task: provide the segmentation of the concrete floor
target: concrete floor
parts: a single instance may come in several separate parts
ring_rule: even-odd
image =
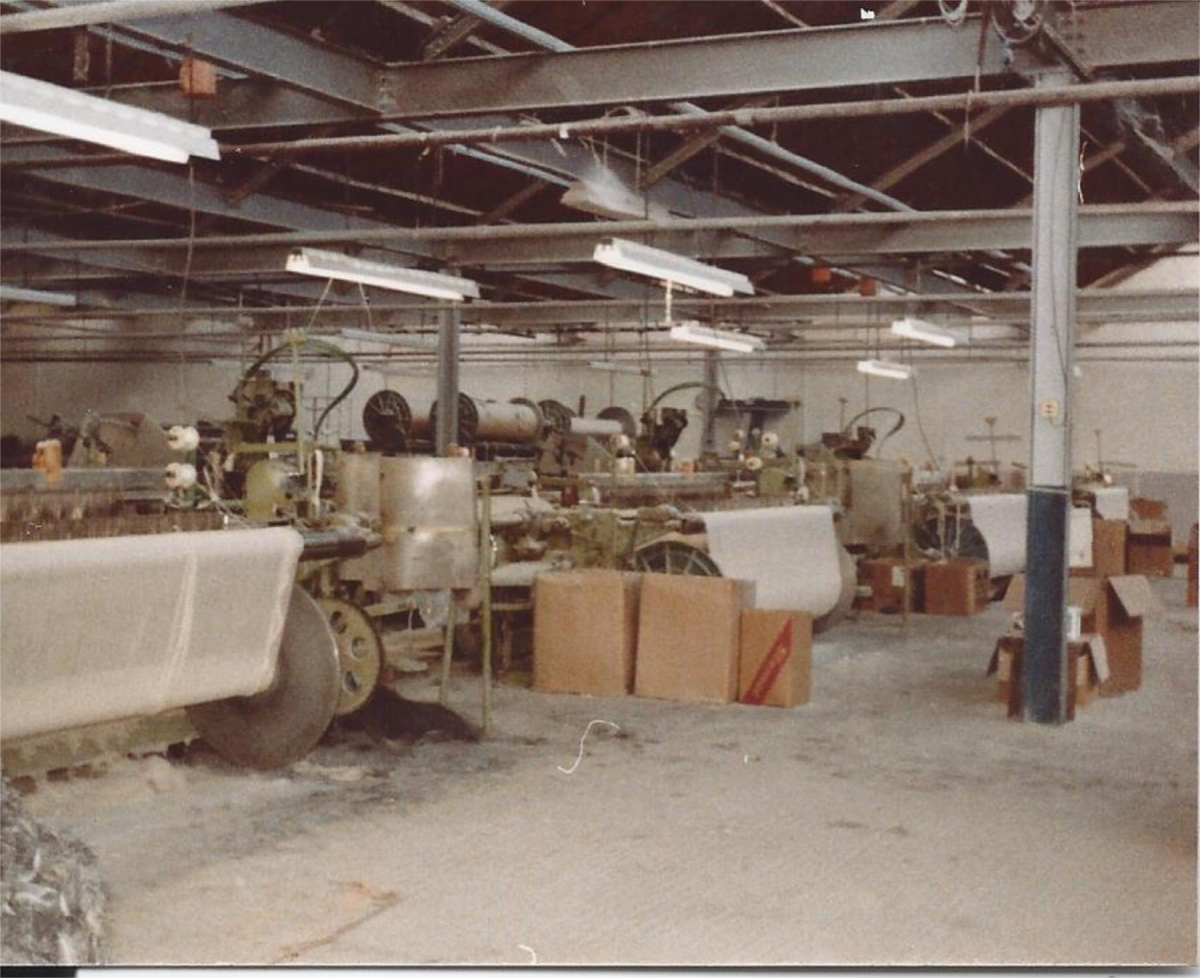
[[[1137,694],[1093,702],[1066,728],[1044,728],[1007,721],[983,672],[993,642],[1008,620],[997,605],[972,620],[915,618],[906,630],[895,618],[866,615],[835,630],[814,649],[813,702],[793,711],[544,695],[517,688],[498,689],[496,734],[486,743],[424,742],[397,749],[325,746],[291,771],[265,774],[235,771],[202,754],[183,764],[156,758],[119,763],[99,778],[44,785],[27,800],[34,813],[81,836],[96,852],[112,888],[111,949],[116,963],[742,963],[875,964],[1194,963],[1196,959],[1197,624],[1178,579],[1155,584],[1170,610],[1146,624],[1145,685]],[[456,679],[455,706],[476,716],[478,685]],[[585,725],[597,718],[622,729],[593,728],[581,764],[568,776]],[[433,698],[429,678],[406,681],[405,695]]]

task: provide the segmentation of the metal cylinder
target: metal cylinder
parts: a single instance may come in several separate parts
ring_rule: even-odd
[[[609,419],[577,417],[570,419],[570,433],[577,436],[610,437],[623,434],[623,427],[620,421]]]
[[[513,444],[533,444],[539,439],[543,425],[542,415],[537,406],[526,403],[507,403],[477,399],[460,393],[458,428],[456,440],[459,445],[469,446],[479,442],[499,442]],[[431,413],[436,414],[436,401]]]
[[[370,518],[377,518],[380,514],[380,487],[381,455],[374,452],[341,452],[337,461],[337,484],[335,498],[338,509],[343,513],[364,515]]]
[[[382,483],[381,508],[385,544],[381,552],[383,585],[389,590],[434,590],[471,587],[476,583],[478,554],[473,469],[470,458],[387,457],[381,460]]]

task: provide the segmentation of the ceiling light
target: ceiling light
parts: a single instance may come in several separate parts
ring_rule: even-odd
[[[0,301],[25,302],[68,307],[74,307],[77,303],[77,297],[71,294],[31,289],[5,285],[0,285]]]
[[[608,360],[594,360],[588,362],[588,366],[593,369],[614,373],[628,374],[642,376],[653,376],[653,371],[633,363],[625,363]]]
[[[220,158],[218,146],[209,129],[181,121],[161,113],[131,107],[7,71],[0,71],[0,120],[70,138],[84,140],[135,154],[171,162],[184,163],[191,155],[216,160]]]
[[[754,287],[746,276],[648,246],[611,237],[600,242],[594,250],[594,260],[607,266],[636,273],[719,296],[731,297],[735,292],[754,295]]]
[[[887,378],[903,380],[910,379],[914,373],[913,369],[909,366],[891,361],[871,359],[857,361],[857,370],[862,373]]]
[[[325,278],[354,282],[402,292],[455,301],[479,297],[478,284],[472,280],[354,258],[340,253],[302,247],[288,255],[286,266],[288,271]]]
[[[710,328],[695,322],[687,322],[670,327],[670,338],[709,347],[744,353],[758,352],[766,349],[766,343],[758,337],[743,333]]]
[[[907,317],[893,321],[890,331],[895,335],[942,347],[951,348],[955,347],[958,342],[957,337],[947,329],[919,319]]]

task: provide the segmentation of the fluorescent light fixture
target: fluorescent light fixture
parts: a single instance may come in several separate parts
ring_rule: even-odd
[[[893,321],[890,331],[895,335],[942,347],[952,348],[957,345],[958,339],[954,334],[942,327],[916,318],[907,317]]]
[[[653,376],[653,371],[633,363],[625,363],[608,360],[595,360],[587,362],[589,368],[614,373],[618,373],[642,376]]]
[[[325,278],[354,282],[391,290],[442,299],[461,301],[468,297],[479,298],[478,284],[472,280],[354,258],[340,253],[302,247],[288,255],[286,266],[288,271]]]
[[[67,307],[73,307],[77,305],[77,297],[71,294],[30,289],[5,285],[0,285],[0,301],[7,302],[25,302]]]
[[[640,274],[718,296],[731,297],[735,292],[754,295],[754,287],[746,276],[638,243],[616,238],[608,238],[595,245],[594,260],[607,266]]]
[[[670,210],[653,202],[648,204],[643,195],[638,194],[626,187],[618,178],[606,174],[604,178],[579,180],[570,184],[559,200],[564,206],[610,219],[656,219],[670,217]]]
[[[748,353],[766,350],[766,344],[762,339],[748,334],[716,329],[704,326],[696,322],[687,322],[670,327],[670,337],[674,339],[714,348],[737,352]]]
[[[857,361],[857,370],[862,373],[887,378],[903,380],[910,379],[915,371],[909,366],[891,361],[871,359]]]
[[[171,162],[185,163],[191,155],[216,160],[220,158],[218,146],[209,129],[181,121],[161,113],[135,108],[6,71],[0,71],[0,120],[70,138],[84,140],[131,153]]]

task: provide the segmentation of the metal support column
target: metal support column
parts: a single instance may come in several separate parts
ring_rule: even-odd
[[[719,399],[717,391],[718,385],[719,352],[715,350],[705,351],[703,382],[708,386],[703,391],[701,404],[703,421],[701,448],[701,454],[716,453],[716,439],[715,435],[717,406]]]
[[[439,337],[437,371],[436,444],[436,455],[445,456],[450,444],[457,441],[461,320],[460,308],[456,305],[448,305],[439,312]]]
[[[1075,104],[1036,109],[1035,142],[1031,357],[1031,445],[1026,558],[1025,635],[1022,673],[1024,718],[1041,723],[1061,723],[1066,720],[1067,686],[1065,607],[1068,570],[1067,545],[1071,499],[1071,398],[1076,278],[1080,107]],[[1039,80],[1045,88],[1070,83],[1067,78],[1058,75]]]

